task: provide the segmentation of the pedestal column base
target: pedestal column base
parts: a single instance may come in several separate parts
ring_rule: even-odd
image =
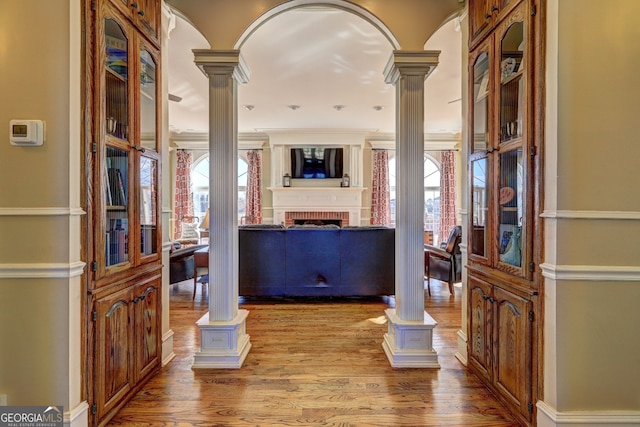
[[[436,351],[432,347],[433,336],[432,332],[437,323],[425,311],[423,321],[409,321],[401,320],[396,314],[396,309],[388,309],[384,311],[388,321],[388,331],[384,336],[384,340],[382,345],[386,355],[392,367],[397,368],[440,368]]]
[[[242,365],[251,347],[250,338],[246,333],[246,319],[248,315],[248,310],[238,310],[237,316],[230,321],[209,321],[209,312],[202,316],[196,323],[200,329],[201,341],[201,346],[200,351],[195,354],[192,369],[201,369],[240,368]]]

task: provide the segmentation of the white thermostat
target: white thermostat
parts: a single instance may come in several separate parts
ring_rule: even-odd
[[[10,120],[10,142],[12,145],[23,146],[38,146],[43,144],[44,138],[44,126],[42,120]]]

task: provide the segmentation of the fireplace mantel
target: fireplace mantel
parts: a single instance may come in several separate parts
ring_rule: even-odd
[[[277,224],[284,224],[286,212],[349,212],[349,225],[357,226],[361,225],[362,193],[367,189],[362,187],[270,187],[268,188],[273,194],[272,202],[273,206],[273,221]]]

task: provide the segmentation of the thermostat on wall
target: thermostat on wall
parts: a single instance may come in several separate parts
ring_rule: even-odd
[[[43,144],[44,138],[44,128],[42,120],[10,120],[10,142],[12,145],[25,146],[38,146]]]

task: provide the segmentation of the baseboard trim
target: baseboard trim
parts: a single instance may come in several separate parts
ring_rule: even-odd
[[[458,349],[454,356],[465,366],[468,366],[467,343],[468,339],[467,334],[462,330],[457,331],[457,337]]]
[[[537,421],[537,427],[587,426],[592,427],[608,427],[612,426],[621,427],[632,427],[640,425],[640,412],[636,411],[581,411],[561,412],[556,410],[542,401],[537,401],[538,412]]]
[[[174,358],[175,360],[176,355],[173,350],[173,341],[174,333],[172,329],[170,329],[165,333],[163,334],[162,339],[162,352],[163,356],[162,361],[162,367],[163,367],[170,363]]]
[[[71,411],[65,412],[64,417],[64,425],[71,427],[88,427],[88,412],[89,406],[87,402],[83,401]]]

